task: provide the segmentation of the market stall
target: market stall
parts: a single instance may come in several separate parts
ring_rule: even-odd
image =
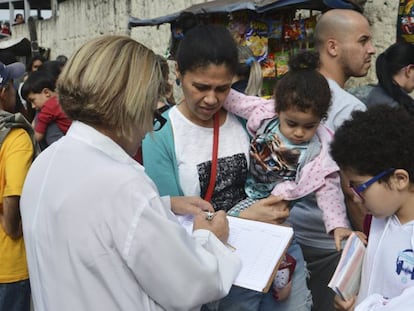
[[[313,48],[313,35],[317,16],[322,12],[330,8],[356,9],[361,11],[364,1],[326,0],[261,0],[251,1],[229,0],[217,0],[195,5],[176,13],[152,19],[142,19],[130,17],[129,27],[148,26],[154,26],[170,22],[171,28],[171,37],[169,50],[170,58],[174,60],[174,55],[179,42],[183,37],[188,29],[198,24],[212,23],[225,25],[232,34],[238,44],[248,46],[252,51],[256,59],[262,67],[264,81],[262,94],[267,95],[271,94],[276,80],[288,71],[288,61],[290,56],[300,50]]]
[[[405,41],[409,42],[414,43],[414,0],[400,0],[399,7],[397,23],[397,41]]]

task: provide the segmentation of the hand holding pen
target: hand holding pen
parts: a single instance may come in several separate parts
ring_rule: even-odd
[[[211,221],[214,217],[215,216],[215,212],[209,211],[207,211],[206,213],[205,211],[206,219],[207,220]]]
[[[223,243],[226,243],[229,235],[229,226],[225,211],[219,211],[214,213],[209,214],[204,212],[198,213],[194,218],[194,223],[193,230],[201,229],[205,229],[210,231],[216,235]]]

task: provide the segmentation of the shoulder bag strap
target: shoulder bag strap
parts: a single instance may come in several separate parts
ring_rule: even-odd
[[[219,112],[217,112],[214,116],[214,129],[213,140],[212,159],[210,177],[209,185],[206,192],[204,199],[210,202],[212,197],[216,181],[217,167],[218,148],[219,136],[219,127],[220,123],[219,116]]]

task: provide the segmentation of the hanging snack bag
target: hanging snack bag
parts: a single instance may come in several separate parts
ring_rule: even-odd
[[[283,23],[281,19],[280,18],[278,19],[273,19],[268,21],[269,29],[269,33],[268,38],[271,39],[281,40],[283,33]]]
[[[289,55],[289,51],[287,50],[282,50],[275,52],[275,54],[276,72],[277,78],[279,78],[289,71],[289,66],[288,68]]]
[[[253,20],[249,23],[245,37],[245,43],[252,51],[258,62],[261,62],[267,58],[268,50],[268,27],[267,23],[257,20]]]
[[[265,78],[272,78],[276,77],[276,66],[274,56],[275,58],[274,53],[270,52],[268,53],[268,57],[263,61],[261,65],[263,76]]]
[[[400,0],[398,12],[397,23],[397,41],[404,41],[414,43],[414,0]]]
[[[247,32],[248,24],[248,17],[247,13],[243,12],[230,13],[227,27],[230,32],[238,45],[245,45],[245,33]]]

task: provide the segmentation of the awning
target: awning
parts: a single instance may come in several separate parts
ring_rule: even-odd
[[[10,37],[10,38],[0,40],[0,51],[6,50],[11,52],[13,55],[18,56],[31,56],[31,46],[30,41],[26,38],[14,38]]]
[[[183,14],[188,13],[196,15],[201,15],[213,13],[229,13],[244,10],[249,10],[261,13],[270,12],[276,10],[294,8],[307,9],[311,9],[323,11],[329,8],[345,8],[356,9],[354,4],[358,0],[255,0],[251,1],[239,0],[216,0],[194,5],[181,11],[168,15],[160,17],[148,19],[141,19],[134,17],[130,17],[129,22],[129,27],[146,26],[154,26],[178,21]]]

